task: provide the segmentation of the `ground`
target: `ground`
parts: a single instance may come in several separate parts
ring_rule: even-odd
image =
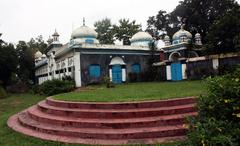
[[[73,92],[61,94],[54,96],[55,100],[56,99],[75,101],[96,101],[101,102],[106,101],[104,102],[112,101],[116,102],[117,101],[132,101],[137,100],[137,101],[141,100],[164,99],[175,98],[180,97],[197,96],[201,94],[202,94],[205,89],[205,85],[204,81],[183,81],[179,82],[163,82],[159,83],[159,82],[137,83],[133,83],[121,85],[118,85],[114,88],[107,88],[104,86],[93,86],[89,87],[82,92]]]
[[[144,100],[148,99],[152,99],[157,95],[158,98],[165,98],[185,96],[189,96],[193,95],[197,96],[204,91],[204,84],[200,81],[195,81],[191,82],[187,81],[188,82],[166,83],[140,83],[125,85],[120,85],[113,89],[107,89],[101,86],[97,86],[89,87],[94,90],[82,92],[84,93],[71,93],[72,97],[74,97],[78,94],[82,97],[85,97],[87,94],[86,100],[90,100],[93,95],[99,95],[94,99],[101,101],[108,101],[109,97],[116,97],[110,100],[117,101],[129,101],[131,96],[140,100]],[[7,119],[12,115],[25,109],[41,100],[45,99],[47,97],[36,95],[28,93],[30,94],[13,94],[8,97],[4,99],[0,99],[0,145],[3,146],[81,146],[76,144],[66,144],[46,141],[38,139],[23,135],[19,133],[13,131],[7,127]],[[174,146],[179,142],[174,142],[176,143],[171,143],[159,145],[157,146]],[[119,98],[114,95],[118,95],[125,98],[117,100]],[[60,95],[56,97],[62,98],[65,96]],[[117,93],[124,90],[124,94]],[[74,100],[78,100],[80,99],[71,98]],[[133,90],[137,90],[137,92],[133,92]]]

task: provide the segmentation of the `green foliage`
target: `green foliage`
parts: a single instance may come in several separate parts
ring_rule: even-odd
[[[104,83],[105,83],[107,88],[114,88],[115,86],[115,85],[110,79],[110,77],[106,76],[104,78]]]
[[[7,97],[7,94],[5,90],[3,90],[5,89],[0,86],[0,99]]]
[[[216,146],[214,145],[221,146],[237,146],[240,139],[240,99],[239,101],[240,95],[240,68],[237,68],[233,73],[213,78],[209,78],[207,81],[208,85],[208,90],[207,94],[200,97],[198,101],[199,116],[196,119],[192,118],[189,119],[190,125],[189,139],[184,145],[197,145]]]
[[[27,43],[23,41],[19,41],[16,48],[19,60],[19,67],[17,73],[21,81],[27,83],[31,83],[34,79],[34,65],[34,55],[35,51],[31,48],[29,47]]]
[[[104,19],[103,19],[94,23],[94,27],[97,29],[95,29],[98,34],[98,38],[97,38],[101,44],[112,44],[114,43],[113,34],[111,20],[107,18],[106,18]]]
[[[180,97],[199,96],[200,94],[205,92],[205,83],[201,81],[183,81],[179,82],[145,82],[131,83],[116,85],[117,88],[107,88],[105,85],[103,86],[98,85],[90,86],[91,90],[86,91],[82,92],[73,92],[62,94],[55,95],[53,98],[62,100],[79,101],[90,101],[107,102],[114,101],[112,102],[126,101],[130,101],[151,100],[155,100],[175,98]],[[174,88],[174,93],[173,91]]]
[[[235,52],[240,51],[240,18],[240,8],[239,6],[226,13],[221,19],[214,21],[214,22],[211,26],[208,34],[207,37],[208,42],[207,42],[206,46],[208,54],[212,54],[216,53],[221,54],[219,53]]]
[[[18,60],[17,53],[13,45],[11,44],[0,44],[0,79],[3,83],[3,86],[6,86],[10,81],[11,83],[11,76],[16,73],[17,66],[18,64]]]
[[[74,83],[74,82],[66,80],[61,80],[53,79],[55,80],[50,80],[46,81],[38,87],[39,86],[34,87],[33,90],[34,91],[39,93],[45,95],[49,96],[61,93],[69,92],[73,90],[75,86]]]
[[[135,20],[131,22],[130,21],[129,19],[120,19],[119,21],[119,25],[113,25],[113,29],[114,37],[119,40],[122,41],[123,39],[123,45],[130,45],[130,38],[136,33],[140,31],[141,27],[141,25],[140,24],[136,24],[136,21]]]

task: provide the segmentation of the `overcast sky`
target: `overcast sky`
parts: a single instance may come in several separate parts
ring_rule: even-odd
[[[60,40],[62,43],[66,43],[69,41],[72,29],[82,25],[82,20],[84,16],[86,20],[86,25],[93,28],[93,24],[97,21],[102,19],[106,17],[110,18],[114,24],[118,22],[119,19],[124,18],[128,18],[131,20],[135,20],[142,25],[144,30],[146,27],[146,22],[149,16],[155,16],[159,10],[164,10],[170,13],[178,4],[180,0],[0,0],[0,32],[3,32],[2,38],[4,41],[17,43],[20,40],[29,41],[31,37],[36,37],[39,35],[43,35],[44,40],[47,40],[49,36],[53,34],[55,29],[55,27],[60,35]]]

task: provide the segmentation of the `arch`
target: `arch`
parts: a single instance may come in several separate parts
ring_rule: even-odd
[[[194,51],[189,51],[188,57],[190,58],[199,57],[198,53]]]
[[[169,59],[170,61],[174,61],[178,60],[179,57],[180,59],[181,55],[179,52],[175,51],[173,52],[169,55]]]
[[[125,63],[121,57],[116,57],[112,58],[112,59],[109,65],[125,65]]]

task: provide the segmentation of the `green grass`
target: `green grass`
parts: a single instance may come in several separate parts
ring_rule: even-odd
[[[79,101],[90,101],[107,102],[114,101],[112,102],[125,101],[136,101],[145,100],[164,99],[193,96],[198,96],[203,93],[204,93],[205,89],[205,83],[202,81],[183,81],[179,82],[156,82],[138,83],[134,83],[118,85],[114,88],[107,88],[104,86],[91,86],[89,91],[77,92],[73,92],[56,95],[52,98],[60,100]]]
[[[140,100],[161,99],[190,96],[197,96],[205,91],[205,84],[201,81],[184,81],[182,82],[144,83],[139,83],[119,85],[114,88],[108,89],[103,86],[91,86],[92,90],[79,93],[70,93],[57,95],[53,98],[60,99],[78,101],[125,101]],[[10,116],[23,110],[40,101],[45,99],[47,97],[37,95],[29,94],[13,94],[8,97],[4,99],[0,99],[0,146],[84,146],[79,144],[67,144],[55,142],[46,141],[24,135],[14,131],[7,127],[7,120]],[[174,143],[160,144],[156,144],[156,146],[175,146],[180,142],[172,142]]]
[[[85,145],[77,144],[67,144],[63,143],[46,141],[24,135],[14,131],[7,127],[7,120],[10,116],[23,110],[34,104],[35,104],[39,101],[45,99],[46,97],[36,95],[28,94],[14,94],[4,99],[0,99],[0,146],[83,146]],[[178,142],[172,142],[174,143],[160,144],[156,144],[156,146],[176,146]]]

